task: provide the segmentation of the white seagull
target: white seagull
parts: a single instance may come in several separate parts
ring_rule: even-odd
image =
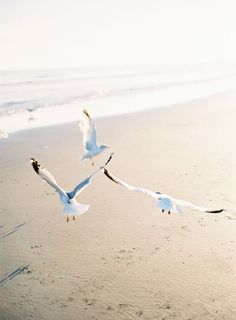
[[[110,173],[104,168],[103,169],[104,173],[109,179],[131,191],[140,192],[152,197],[155,199],[155,203],[156,207],[162,209],[162,212],[167,211],[169,215],[171,212],[177,213],[181,213],[181,210],[177,207],[180,206],[186,206],[199,211],[210,213],[219,213],[223,211],[225,209],[214,210],[198,206],[184,200],[179,200],[172,197],[166,194],[165,194],[158,192],[154,192],[140,187],[132,186],[114,176],[114,175]]]
[[[76,197],[90,184],[91,180],[96,173],[100,171],[103,167],[100,168],[93,173],[81,182],[75,187],[73,191],[69,192],[65,192],[57,183],[55,179],[52,175],[48,170],[38,163],[38,161],[31,157],[31,163],[35,172],[57,192],[58,192],[61,201],[64,207],[63,211],[67,218],[67,223],[69,220],[69,216],[73,216],[73,220],[75,220],[75,216],[85,214],[89,208],[89,205],[80,203],[76,201]],[[104,166],[106,166],[111,159],[112,155],[110,157]]]
[[[85,154],[81,157],[81,161],[85,159],[90,159],[91,161],[93,157],[99,154],[104,150],[110,146],[102,144],[104,145],[97,146],[96,137],[96,129],[91,118],[90,117],[87,111],[88,110],[83,110],[83,114],[82,118],[79,122],[80,129],[83,135],[83,143]],[[91,165],[94,165],[93,161]]]

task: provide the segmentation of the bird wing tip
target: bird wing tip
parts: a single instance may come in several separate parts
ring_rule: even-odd
[[[220,213],[226,210],[224,209],[220,209],[216,210],[208,210],[205,212],[210,213]]]
[[[118,181],[114,179],[104,167],[103,166],[103,171],[104,173],[109,179],[118,184]]]
[[[91,119],[87,110],[88,109],[83,109],[83,113],[90,119]]]
[[[33,168],[36,173],[39,174],[39,169],[40,165],[37,160],[36,160],[33,158],[30,159],[30,160]]]

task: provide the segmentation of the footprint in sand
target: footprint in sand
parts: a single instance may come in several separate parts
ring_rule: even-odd
[[[143,313],[143,312],[144,311],[140,310],[136,312],[136,315],[139,317],[141,317]]]
[[[109,311],[114,310],[109,304],[106,309]]]
[[[42,245],[32,245],[29,247],[33,250],[33,254],[36,254],[40,255],[41,254],[39,250],[40,247],[42,247]]]
[[[124,309],[132,305],[124,303],[119,303],[118,307],[119,307],[120,310]]]
[[[156,252],[158,252],[160,248],[159,247],[155,247],[153,251],[152,250],[151,255],[154,255],[158,253]]]
[[[96,304],[96,300],[94,299],[89,299],[85,297],[83,300],[86,304],[88,306],[92,306]]]

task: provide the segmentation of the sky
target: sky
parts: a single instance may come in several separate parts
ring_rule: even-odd
[[[0,0],[0,70],[46,69],[50,68],[103,66],[150,65],[209,62],[236,62],[236,0],[230,0],[75,0]]]

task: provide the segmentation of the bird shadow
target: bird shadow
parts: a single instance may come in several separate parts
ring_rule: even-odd
[[[24,265],[17,268],[17,269],[10,273],[9,272],[4,275],[3,278],[0,279],[0,286],[4,285],[6,282],[12,279],[18,275],[26,270],[28,270],[29,265]]]
[[[16,232],[22,227],[27,224],[27,222],[23,222],[25,223],[22,223],[14,227],[9,229],[2,234],[0,235],[0,239],[3,239]],[[2,228],[4,225],[1,226],[1,227]]]

